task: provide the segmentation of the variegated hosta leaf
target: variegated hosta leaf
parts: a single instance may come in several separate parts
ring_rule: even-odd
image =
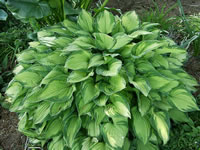
[[[164,144],[166,144],[169,139],[169,132],[170,128],[169,119],[167,115],[163,112],[157,112],[153,114],[153,121],[156,129],[161,139],[162,139]]]
[[[65,140],[67,144],[67,146],[71,148],[74,142],[74,140],[76,136],[76,135],[79,131],[81,127],[81,119],[77,116],[72,116],[67,122],[64,127],[64,134]]]
[[[161,138],[165,145],[169,139],[170,125],[170,118],[176,122],[183,122],[193,125],[192,121],[184,112],[199,110],[195,100],[191,93],[196,91],[195,86],[199,86],[195,80],[182,69],[183,64],[186,59],[187,54],[186,50],[180,48],[170,39],[162,35],[157,23],[141,23],[135,11],[128,12],[121,16],[115,16],[107,10],[102,11],[98,15],[93,17],[89,12],[83,9],[77,18],[69,18],[56,25],[46,27],[37,33],[37,40],[33,41],[29,43],[29,48],[17,55],[17,65],[14,71],[15,76],[8,86],[6,93],[8,102],[10,102],[10,111],[19,113],[19,131],[28,136],[36,139],[51,150],[120,150],[126,150],[135,149],[136,145],[138,150],[158,150],[159,145],[153,145],[160,143]],[[137,137],[134,141],[132,137]],[[51,4],[55,2],[51,0]]]
[[[192,111],[199,110],[199,109],[193,96],[184,89],[180,88],[177,88],[170,92],[169,99],[170,103],[171,103],[181,111],[186,112]]]
[[[132,123],[132,127],[138,139],[139,139],[145,144],[147,143],[151,133],[151,126],[149,121],[146,116],[141,116],[141,115],[137,109],[137,107],[133,107],[135,108],[132,108],[131,112],[132,112],[133,121]]]
[[[89,13],[83,9],[79,16],[78,20],[78,24],[80,25],[82,29],[89,32],[93,32],[93,19],[90,13]]]
[[[117,126],[110,123],[105,123],[107,124],[103,125],[102,129],[104,140],[110,145],[115,148],[120,148],[122,147],[124,143],[125,137],[127,133],[124,133],[120,128],[120,126]]]
[[[140,24],[139,19],[135,11],[130,11],[132,12],[128,12],[122,16],[122,24],[128,33],[129,33],[134,30],[138,28],[139,28],[139,22]]]
[[[114,27],[115,23],[115,19],[113,15],[113,14],[106,10],[104,10],[104,11],[100,13],[97,17],[96,22],[96,27],[99,32],[107,34],[111,33]]]

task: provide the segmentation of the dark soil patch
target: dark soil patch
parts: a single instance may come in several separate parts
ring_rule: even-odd
[[[22,134],[17,131],[18,118],[16,114],[14,113],[8,112],[10,111],[3,109],[5,108],[0,107],[0,148],[2,148],[4,150],[23,150],[24,148],[25,138]]]

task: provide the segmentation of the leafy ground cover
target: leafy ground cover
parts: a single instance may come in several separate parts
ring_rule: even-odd
[[[190,114],[191,118],[196,121],[195,123],[196,129],[187,126],[186,124],[184,128],[182,128],[174,123],[175,131],[174,129],[174,134],[169,142],[168,147],[166,147],[166,146],[162,148],[163,150],[174,149],[178,149],[182,150],[193,149],[195,150],[199,148],[199,138],[198,136],[199,132],[198,128],[199,124],[198,118],[199,114],[195,112]],[[108,4],[109,7],[121,8],[123,12],[124,11],[135,9],[140,14],[142,14],[144,10],[149,10],[150,6],[154,7],[151,1],[125,1],[127,0],[122,1],[118,1],[118,3],[115,1],[110,0]],[[5,133],[11,133],[5,135],[4,138],[0,139],[0,144],[5,150],[8,149],[13,149],[13,148],[7,139],[10,139],[11,136],[13,136],[12,133],[14,133],[14,137],[17,133],[18,134],[15,130],[17,125],[17,120],[15,114],[7,112],[8,111],[1,109],[1,116],[6,116],[1,118],[1,123],[0,127],[2,127],[2,129],[7,126],[5,123],[6,121],[8,125],[10,121],[14,123],[9,125],[13,127],[14,132],[10,131]],[[200,75],[199,62],[200,62],[198,57],[190,57],[188,62],[185,66],[186,70],[191,74],[199,81],[200,79]],[[183,4],[186,15],[192,14],[199,11],[196,6],[198,6],[200,2],[196,1],[192,1],[192,3],[185,0],[186,1],[182,0]],[[14,143],[19,144],[19,147],[24,145],[24,140],[21,141],[13,140]],[[169,13],[174,16],[179,14],[177,9],[176,9]],[[167,3],[173,5],[175,1],[172,1],[168,0]],[[180,34],[178,41],[179,43],[182,38]],[[162,2],[161,4],[158,0],[159,6],[160,7],[162,7]],[[6,119],[7,117],[7,113],[9,118],[11,117],[12,119]],[[199,93],[198,91],[195,95],[197,96]],[[3,130],[0,130],[2,131],[1,135],[3,135]],[[178,143],[173,141],[177,141],[178,138]],[[19,133],[19,138],[21,136]],[[15,148],[18,149],[22,149],[20,148]]]

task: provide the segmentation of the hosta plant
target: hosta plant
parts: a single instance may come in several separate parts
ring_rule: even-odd
[[[6,92],[9,97],[11,104],[10,110],[19,114],[19,131],[29,137],[37,139],[48,146],[48,150],[126,150],[133,149],[136,145],[138,150],[157,150],[160,144],[166,144],[169,139],[170,125],[170,121],[192,123],[185,112],[198,110],[195,100],[191,93],[196,89],[193,87],[198,85],[196,81],[182,69],[182,64],[186,58],[186,51],[180,48],[170,39],[162,36],[154,23],[141,23],[134,11],[128,12],[120,17],[106,11],[99,13],[96,17],[92,17],[91,14],[83,10],[78,17],[76,22],[66,20],[60,24],[43,29],[37,33],[38,41],[30,42],[30,47],[17,56],[18,64],[14,71],[16,75],[10,83]]]

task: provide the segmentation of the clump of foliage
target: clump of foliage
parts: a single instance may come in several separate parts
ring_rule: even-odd
[[[76,22],[67,20],[57,25],[45,28],[37,33],[38,40],[30,43],[30,47],[17,56],[18,66],[14,69],[15,76],[9,85],[6,93],[9,97],[8,101],[11,103],[10,111],[19,113],[20,120],[18,129],[24,134],[29,137],[39,139],[43,144],[48,143],[48,150],[61,150],[65,149],[80,150],[114,150],[121,149],[125,150],[134,149],[135,143],[138,150],[157,150],[160,144],[165,144],[169,141],[170,125],[170,119],[179,122],[191,122],[186,112],[194,111],[199,109],[191,92],[195,91],[194,86],[198,85],[196,81],[182,69],[182,64],[186,58],[186,51],[180,48],[170,39],[159,34],[159,32],[154,32],[158,24],[150,23],[141,23],[138,17],[134,11],[128,12],[120,17],[116,16],[106,10],[93,17],[83,9]]]

